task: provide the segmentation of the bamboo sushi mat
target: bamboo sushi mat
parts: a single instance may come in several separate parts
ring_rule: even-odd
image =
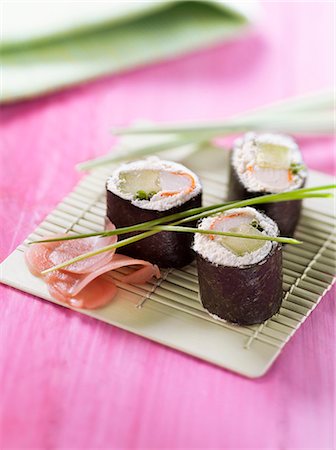
[[[162,279],[143,285],[127,285],[120,282],[120,275],[132,269],[122,269],[112,274],[119,289],[118,295],[110,305],[100,310],[79,312],[129,331],[249,377],[259,377],[266,372],[289,340],[314,309],[325,292],[331,287],[335,270],[335,260],[336,240],[332,201],[328,199],[318,201],[310,199],[305,202],[295,237],[305,242],[299,246],[289,246],[284,247],[283,280],[284,300],[280,312],[262,325],[241,327],[213,320],[204,310],[198,298],[198,281],[195,263],[181,269],[164,270]],[[46,218],[40,225],[1,265],[0,281],[4,283],[52,302],[61,304],[51,298],[43,282],[29,273],[25,264],[23,253],[28,241],[52,234],[67,231],[71,233],[82,233],[102,230],[105,212],[105,182],[112,169],[104,167],[86,176],[75,188]],[[227,182],[227,156],[216,152],[206,156],[208,169],[204,170],[205,162],[197,155],[185,163],[200,175],[204,188],[204,204],[218,203],[224,199]],[[312,171],[308,185],[331,183],[331,177]],[[211,159],[213,167],[208,167]]]

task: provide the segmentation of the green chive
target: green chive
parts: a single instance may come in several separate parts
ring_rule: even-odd
[[[89,170],[107,164],[132,158],[139,158],[151,154],[182,147],[189,144],[194,144],[195,150],[199,149],[201,144],[221,135],[235,134],[251,130],[301,134],[334,134],[334,121],[331,113],[334,107],[334,94],[332,90],[324,90],[275,102],[240,114],[221,122],[215,122],[192,124],[160,125],[114,129],[113,133],[119,135],[142,134],[171,135],[171,141],[134,149],[122,149],[92,160],[77,164],[77,170]]]
[[[230,202],[204,207],[200,207],[181,212],[161,218],[127,227],[125,227],[110,231],[106,231],[68,236],[61,238],[51,238],[33,241],[29,244],[52,242],[85,238],[89,237],[100,236],[104,237],[108,236],[125,234],[130,232],[139,231],[145,226],[154,226],[178,220],[178,223],[185,223],[197,220],[210,215],[219,213],[229,209],[271,202],[279,202],[291,200],[298,200],[306,198],[328,198],[333,195],[328,193],[315,194],[316,191],[335,189],[336,185],[326,185],[309,188],[304,188],[285,193],[264,195],[244,200],[234,202]]]
[[[145,229],[150,230],[94,251],[86,253],[56,266],[50,268],[42,272],[44,274],[59,269],[63,268],[74,263],[105,252],[131,244],[164,230],[164,227],[174,226],[183,223],[193,221],[211,215],[226,211],[230,209],[257,204],[272,202],[278,202],[292,200],[296,200],[318,196],[319,197],[330,197],[329,193],[315,194],[313,192],[331,189],[335,189],[336,185],[326,185],[310,188],[305,188],[290,192],[278,194],[271,194],[226,204],[197,208],[172,215],[130,227],[125,227],[122,229],[105,232],[77,236],[72,238],[80,238],[92,236],[106,236],[125,233],[136,230],[141,231]],[[294,242],[291,238],[279,237],[279,242],[295,244],[301,243],[298,241]],[[179,227],[173,231],[191,232],[200,232],[191,227],[192,231],[186,231],[186,227]],[[180,219],[166,226],[164,225],[160,227],[160,223],[169,222],[176,219]],[[248,235],[244,235],[234,236],[229,234],[234,237],[252,238]],[[51,239],[58,242],[65,239]],[[268,237],[264,240],[275,240]],[[50,239],[43,242],[50,242]]]
[[[163,225],[150,228],[153,230],[160,231],[184,232],[189,233],[196,233],[210,235],[214,235],[234,237],[248,239],[271,241],[287,244],[292,244],[296,245],[298,244],[302,244],[302,241],[299,241],[293,238],[281,237],[277,237],[265,235],[249,235],[240,233],[230,232],[225,232],[214,230],[209,230],[190,227],[168,226]]]

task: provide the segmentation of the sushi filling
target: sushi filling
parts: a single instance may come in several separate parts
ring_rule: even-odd
[[[254,239],[215,235],[209,235],[195,234],[194,250],[209,261],[217,265],[232,266],[243,266],[257,263],[264,259],[271,250],[273,243],[269,241]],[[257,237],[261,235],[278,236],[278,229],[275,223],[263,214],[251,207],[235,209],[217,216],[203,219],[198,227],[203,229],[244,234]]]
[[[302,185],[306,175],[306,170],[298,147],[294,140],[287,136],[271,134],[257,135],[253,133],[248,133],[242,138],[237,139],[234,146],[232,163],[242,183],[248,191],[258,191],[274,193],[293,190],[298,188]]]
[[[107,185],[107,189],[113,193],[126,200],[130,200],[134,205],[142,208],[163,211],[182,204],[201,192],[201,185],[196,175],[182,165],[153,157],[142,161],[137,161],[127,164],[122,165],[109,179]]]

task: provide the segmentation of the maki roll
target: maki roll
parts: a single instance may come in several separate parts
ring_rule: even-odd
[[[238,200],[258,196],[263,194],[278,193],[295,190],[304,186],[307,174],[298,145],[291,137],[273,134],[263,134],[247,133],[244,137],[237,139],[234,144],[231,159],[231,167],[228,200]],[[278,224],[281,234],[288,237],[293,235],[300,216],[302,200],[276,203],[269,203],[261,205],[261,209]]]
[[[107,217],[114,223],[117,228],[125,227],[157,219],[189,209],[201,206],[202,200],[202,189],[198,177],[191,171],[182,165],[174,162],[162,160],[156,157],[152,157],[145,160],[134,161],[120,166],[107,181],[106,187],[107,191]],[[147,260],[163,268],[170,267],[176,268],[185,266],[195,258],[191,247],[193,238],[191,234],[170,232],[164,231],[121,248],[122,253],[132,257]],[[127,238],[140,233],[139,231],[122,235]]]
[[[242,325],[260,324],[279,311],[282,299],[282,249],[281,244],[271,241],[196,233],[193,247],[196,253],[197,266],[200,292],[200,299],[207,312],[215,318]],[[258,237],[263,234],[270,236],[278,236],[278,227],[269,217],[251,207],[233,209],[216,216],[207,217],[198,223],[201,229],[240,233]]]

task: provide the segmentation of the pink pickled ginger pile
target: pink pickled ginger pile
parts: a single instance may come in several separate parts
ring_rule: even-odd
[[[30,246],[26,251],[25,256],[28,267],[35,276],[42,277],[47,284],[50,295],[55,299],[61,302],[77,308],[94,309],[102,307],[109,303],[116,294],[117,288],[113,281],[102,277],[104,273],[126,266],[141,266],[129,275],[124,275],[120,281],[131,284],[143,284],[153,277],[160,278],[160,272],[157,266],[143,260],[134,259],[120,254],[115,254],[115,250],[108,251],[72,264],[62,269],[43,274],[41,272],[51,267],[62,263],[85,253],[97,250],[105,246],[111,245],[117,241],[117,236],[109,236],[107,237],[92,237],[74,240],[39,243]],[[109,229],[115,229],[110,224]]]

